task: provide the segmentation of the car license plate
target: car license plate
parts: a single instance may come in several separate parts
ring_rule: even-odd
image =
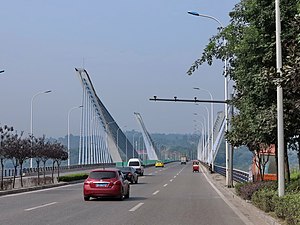
[[[106,183],[98,183],[97,182],[96,187],[104,187],[108,184]]]

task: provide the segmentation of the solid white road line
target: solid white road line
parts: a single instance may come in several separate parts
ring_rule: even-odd
[[[41,208],[56,204],[58,202],[54,202],[50,203],[38,206],[26,209],[23,210],[25,211],[30,211]]]
[[[165,187],[169,184],[164,184],[163,186]]]
[[[238,210],[230,201],[226,199],[226,198],[217,188],[209,179],[203,170],[200,166],[202,173],[205,177],[208,182],[218,194],[229,207],[234,211],[236,215],[238,215],[243,222],[247,225],[254,225],[251,221]]]
[[[157,195],[155,194],[159,193],[159,190],[155,191],[152,195]]]
[[[142,203],[139,203],[135,206],[128,211],[134,212],[135,211],[145,203],[140,202]]]

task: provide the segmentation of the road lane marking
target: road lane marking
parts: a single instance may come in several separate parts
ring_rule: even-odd
[[[176,176],[173,177],[176,178]]]
[[[172,182],[174,180],[172,179],[169,181]]]
[[[152,173],[149,173],[149,175],[152,175]]]
[[[165,187],[169,184],[164,184],[163,186]]]
[[[152,195],[157,195],[155,194],[159,193],[159,190],[155,191]]]
[[[38,206],[26,209],[23,210],[25,211],[30,211],[41,208],[56,204],[57,204],[57,202],[53,202],[51,203],[50,203]]]
[[[135,211],[145,203],[140,202],[142,203],[139,203],[135,206],[128,211],[134,212]]]

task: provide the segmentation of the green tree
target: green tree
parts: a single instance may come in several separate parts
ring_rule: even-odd
[[[7,153],[7,152],[4,147],[3,149],[4,142],[11,134],[12,130],[13,132],[13,127],[9,127],[6,125],[2,127],[0,127],[0,153],[1,171],[1,189],[2,191],[4,187],[3,183],[4,185],[3,175],[4,177],[4,163],[7,158],[8,158]]]

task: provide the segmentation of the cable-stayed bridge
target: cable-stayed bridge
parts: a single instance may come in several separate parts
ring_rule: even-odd
[[[145,125],[140,114],[140,113],[135,112],[134,115],[135,115],[138,122],[142,129],[141,129],[147,153],[148,159],[151,160],[157,160],[158,158],[157,153],[157,149],[156,149],[153,141],[148,131],[147,130]]]
[[[80,129],[79,158],[78,164],[91,164],[116,162],[127,162],[129,158],[138,157],[138,154],[131,143],[127,138],[123,132],[104,105],[98,96],[94,88],[90,77],[85,69],[75,68],[83,89],[82,98],[82,105]]]

